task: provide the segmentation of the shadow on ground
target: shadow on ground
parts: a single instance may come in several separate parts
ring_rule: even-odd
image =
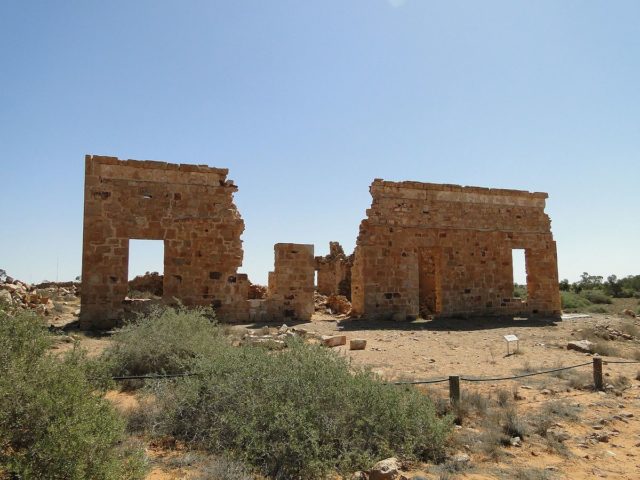
[[[562,319],[551,317],[509,317],[483,317],[463,318],[459,317],[437,318],[428,320],[420,319],[409,321],[398,322],[386,320],[346,319],[338,321],[338,327],[342,330],[347,331],[370,330],[381,330],[414,331],[422,330],[431,331],[468,331],[487,330],[514,327],[541,327],[556,326]]]

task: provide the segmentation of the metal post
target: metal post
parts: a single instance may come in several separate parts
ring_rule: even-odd
[[[460,399],[460,378],[457,374],[453,376],[449,376],[449,393],[451,404],[455,404],[459,403]]]
[[[594,385],[596,390],[603,390],[603,384],[602,361],[602,357],[593,357],[593,371]]]

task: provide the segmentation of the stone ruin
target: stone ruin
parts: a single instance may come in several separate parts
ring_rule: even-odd
[[[354,255],[347,256],[338,242],[331,242],[329,255],[315,258],[313,245],[283,243],[275,244],[275,266],[265,292],[251,285],[246,274],[238,273],[243,257],[241,234],[245,231],[243,221],[232,199],[237,187],[227,177],[228,169],[150,161],[120,160],[114,157],[88,155],[85,159],[85,199],[80,327],[106,330],[120,324],[128,291],[129,242],[132,238],[164,241],[163,302],[179,301],[186,306],[213,306],[222,322],[241,322],[271,320],[310,320],[314,310],[314,274],[318,271],[318,289],[321,294],[343,296],[353,301],[352,315],[394,319],[414,318],[420,315],[499,314],[535,314],[554,315],[560,312],[556,249],[550,230],[550,220],[544,212],[546,194],[521,191],[375,180],[370,189],[374,201],[361,225]],[[513,298],[512,248],[526,250],[528,296],[526,301]]]
[[[244,230],[244,223],[233,202],[233,195],[238,189],[227,177],[228,170],[200,165],[175,164],[153,161],[120,160],[114,157],[88,155],[85,159],[85,193],[82,286],[80,323],[82,328],[109,329],[121,322],[128,289],[129,239],[163,240],[164,246],[163,300],[170,302],[176,299],[186,306],[212,306],[221,320],[228,322],[246,322],[250,320],[252,307],[249,298],[249,282],[246,274],[238,273],[243,257],[241,235]],[[267,319],[272,315],[309,320],[312,312],[314,264],[313,245],[277,244],[274,277],[263,307]]]
[[[544,212],[546,193],[413,182],[393,182],[376,179],[369,188],[374,201],[360,227],[352,273],[352,314],[365,315],[369,318],[402,319],[432,314],[442,316],[485,314],[537,314],[555,316],[560,313],[556,247],[550,229],[550,219]],[[524,249],[525,253],[528,298],[524,301],[513,297],[512,249]]]
[[[353,255],[349,256],[345,255],[343,248],[338,242],[330,242],[330,251],[327,256],[315,256],[315,268],[317,272],[317,289],[320,294],[328,296],[335,295],[341,295],[349,299],[351,296],[351,270],[353,262]]]

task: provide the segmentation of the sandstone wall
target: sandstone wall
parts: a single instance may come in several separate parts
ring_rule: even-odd
[[[373,317],[403,319],[426,314],[450,315],[465,314],[504,314],[533,313],[556,315],[560,310],[556,248],[550,229],[550,221],[544,210],[546,194],[521,191],[408,182],[389,182],[377,179],[371,184],[372,205],[361,224],[352,272],[352,301],[354,313]],[[513,298],[512,249],[524,249],[527,267],[528,298],[526,302]]]
[[[346,256],[342,247],[338,242],[330,242],[330,251],[328,255],[315,257],[317,276],[317,286],[318,292],[324,295],[343,295],[349,299],[351,295],[351,269],[353,261],[351,257]]]
[[[112,328],[122,315],[122,303],[127,293],[129,239],[164,240],[164,268],[163,295],[165,299],[177,298],[187,305],[212,305],[222,320],[241,321],[248,319],[248,278],[236,271],[242,265],[243,252],[240,237],[244,229],[244,224],[233,202],[233,195],[238,189],[227,177],[228,170],[199,165],[182,165],[151,161],[118,160],[114,157],[86,156],[82,288],[81,327],[86,328]]]
[[[266,305],[269,318],[274,319],[282,318],[309,321],[314,311],[314,303],[313,299],[315,266],[314,253],[314,245],[309,245],[286,243],[279,243],[274,246],[275,256],[275,264],[274,271],[269,273]]]

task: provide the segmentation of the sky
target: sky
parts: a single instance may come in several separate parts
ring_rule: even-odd
[[[0,268],[27,282],[74,279],[81,272],[84,154],[95,154],[226,167],[239,190],[234,199],[245,222],[243,271],[255,282],[264,284],[273,264],[273,245],[278,242],[313,243],[318,256],[328,253],[329,241],[340,241],[348,253],[353,250],[360,222],[372,200],[367,189],[374,178],[548,191],[547,209],[557,243],[560,277],[576,281],[582,273],[623,276],[640,273],[640,1],[500,1],[354,0],[58,1],[0,0]],[[130,274],[162,269],[162,250],[134,244],[131,249]]]

